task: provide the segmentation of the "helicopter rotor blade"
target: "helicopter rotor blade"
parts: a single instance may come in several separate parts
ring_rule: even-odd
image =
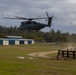
[[[17,18],[5,17],[2,18],[7,19],[17,19]]]
[[[49,16],[48,12],[46,12],[46,14],[48,18],[47,20],[50,18],[54,18],[53,14],[52,16]]]
[[[28,18],[26,18],[15,16],[15,18],[7,17],[2,17],[5,19],[11,19],[22,20],[28,20]]]
[[[27,18],[16,16],[14,17],[16,18],[6,17],[2,17],[5,19],[11,19],[22,20],[37,20],[42,19],[46,19],[48,17],[36,18]]]
[[[17,16],[14,16],[18,19],[21,19],[28,20],[28,18],[21,17]]]
[[[49,18],[48,12],[46,12],[47,17]]]

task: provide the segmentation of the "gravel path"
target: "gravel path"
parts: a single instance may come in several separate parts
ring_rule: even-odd
[[[45,55],[55,53],[59,52],[57,51],[51,51],[49,52],[40,52],[28,54],[29,56],[36,57],[41,57],[48,58],[52,58],[48,56]]]

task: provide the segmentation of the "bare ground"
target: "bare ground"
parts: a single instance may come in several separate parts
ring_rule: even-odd
[[[57,53],[57,51],[51,51],[49,52],[40,52],[28,54],[29,56],[36,57],[41,57],[48,58],[52,58],[46,55],[48,54]]]

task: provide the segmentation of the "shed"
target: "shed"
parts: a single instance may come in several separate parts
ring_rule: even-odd
[[[7,38],[0,38],[0,45],[15,45],[26,44],[26,45],[29,44],[34,44],[34,40],[32,39],[13,39],[9,38],[11,39]]]

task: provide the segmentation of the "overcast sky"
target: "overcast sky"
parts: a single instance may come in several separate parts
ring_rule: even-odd
[[[0,0],[0,25],[7,26],[12,26],[14,25],[19,26],[21,21],[19,20],[11,20],[3,19],[3,17],[13,17],[17,16],[26,17],[46,17],[46,10],[49,14],[49,16],[53,16],[52,15],[54,16],[52,24],[52,28],[54,28],[54,30],[62,30],[60,31],[65,32],[76,33],[76,0]],[[50,30],[50,28],[45,28],[42,30],[46,32]],[[48,23],[44,20],[40,20],[40,22],[44,23]]]

